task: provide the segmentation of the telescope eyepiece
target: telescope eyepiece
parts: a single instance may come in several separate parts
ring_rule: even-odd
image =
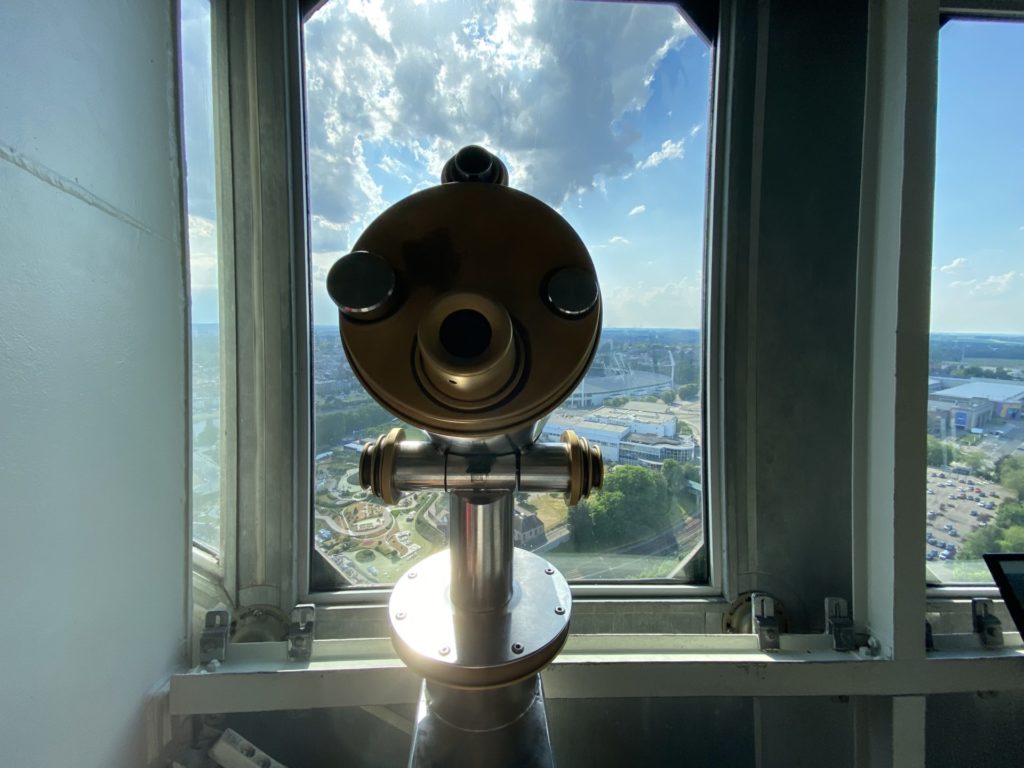
[[[459,150],[452,158],[447,161],[441,172],[441,183],[458,182],[490,183],[508,187],[509,175],[506,166],[498,157],[484,148],[477,145],[469,145]]]

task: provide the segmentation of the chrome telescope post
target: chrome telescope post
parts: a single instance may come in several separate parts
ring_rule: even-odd
[[[364,447],[359,466],[360,484],[391,505],[403,492],[432,489],[449,492],[449,549],[412,566],[396,583],[388,607],[394,649],[407,665],[425,678],[409,762],[414,768],[476,766],[554,766],[539,672],[557,655],[568,635],[572,596],[565,578],[544,558],[513,546],[514,495],[518,492],[561,492],[571,506],[602,484],[603,468],[599,449],[570,431],[557,443],[536,443],[538,422],[566,398],[586,373],[598,344],[601,314],[600,293],[590,256],[572,228],[545,204],[509,188],[505,164],[480,146],[461,149],[444,167],[442,185],[412,195],[381,214],[329,272],[328,291],[337,305],[343,346],[353,370],[372,395],[396,416],[425,430],[430,441],[411,441],[397,428]]]

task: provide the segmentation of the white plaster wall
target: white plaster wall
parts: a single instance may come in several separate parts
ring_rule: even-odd
[[[185,334],[186,306],[175,119],[173,2],[62,1],[38,3],[0,2],[0,617],[0,764],[25,768],[144,766],[147,758],[142,714],[146,694],[184,660],[187,531]]]

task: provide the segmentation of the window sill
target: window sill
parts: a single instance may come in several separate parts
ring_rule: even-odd
[[[543,674],[547,696],[553,698],[736,696],[891,696],[1024,689],[1024,648],[1010,646],[990,652],[963,639],[962,646],[929,653],[926,658],[907,660],[879,660],[856,653],[834,652],[825,635],[783,635],[781,652],[767,653],[757,650],[755,637],[748,635],[572,635],[563,652]],[[382,705],[416,702],[420,680],[395,657],[387,638],[347,640],[317,640],[311,662],[287,662],[285,643],[236,644],[230,647],[228,660],[215,671],[195,670],[174,676],[171,681],[171,710],[174,715]]]

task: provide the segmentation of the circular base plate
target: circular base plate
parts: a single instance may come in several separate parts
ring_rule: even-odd
[[[500,612],[472,613],[455,610],[449,598],[450,554],[446,551],[431,556],[405,574],[395,586],[388,606],[392,637],[397,653],[408,666],[426,678],[449,686],[474,688],[506,685],[538,672],[559,652],[567,637],[571,610],[571,592],[565,579],[546,559],[517,548],[513,558],[514,587],[512,599]]]

